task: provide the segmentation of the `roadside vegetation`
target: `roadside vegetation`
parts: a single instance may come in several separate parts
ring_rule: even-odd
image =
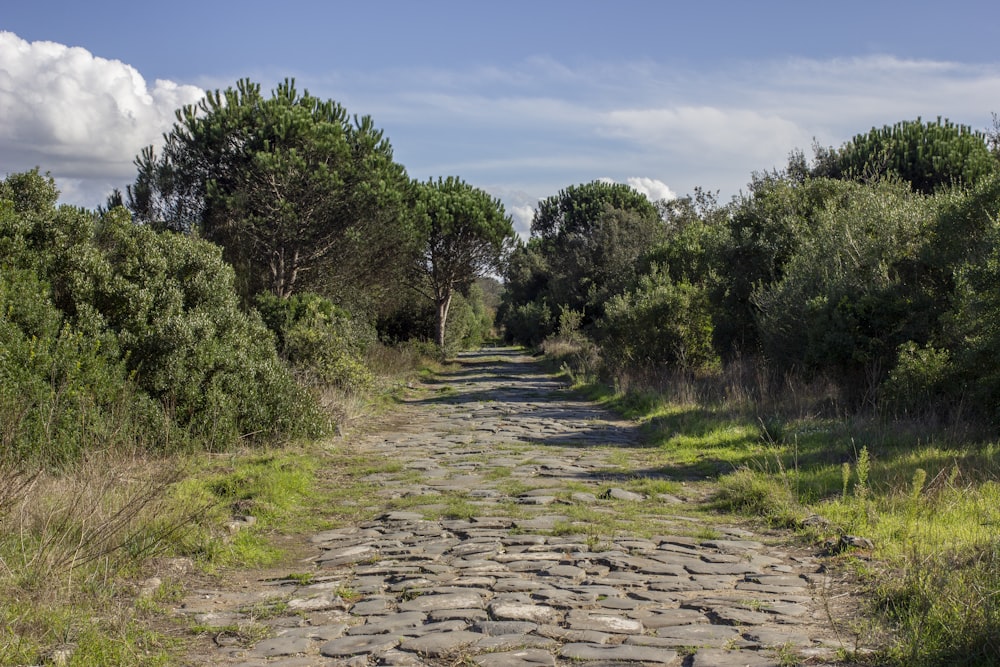
[[[286,80],[267,98],[256,84],[242,80],[234,89],[209,94],[201,104],[182,110],[161,154],[147,148],[136,160],[137,181],[95,211],[60,204],[56,183],[38,168],[0,180],[0,665],[172,665],[188,629],[172,627],[162,610],[181,595],[184,577],[213,575],[231,568],[276,566],[290,557],[280,536],[367,517],[365,476],[397,465],[354,455],[345,436],[379,414],[412,376],[491,336],[498,287],[482,274],[498,270],[514,233],[498,201],[456,177],[423,183],[412,182],[369,117],[351,117],[337,103],[315,99]]]
[[[191,628],[171,627],[162,611],[183,594],[179,580],[241,567],[280,567],[288,557],[280,536],[368,517],[366,476],[397,471],[393,461],[370,461],[351,453],[348,435],[385,406],[407,378],[491,337],[496,323],[509,341],[543,350],[581,388],[646,425],[656,455],[643,460],[671,482],[706,479],[718,484],[712,507],[803,531],[864,582],[883,650],[864,659],[895,665],[1000,663],[1000,326],[1000,128],[984,134],[946,122],[907,121],[862,133],[843,146],[793,154],[783,170],[753,174],[746,192],[725,204],[706,189],[672,201],[651,202],[627,186],[598,181],[570,187],[538,203],[529,241],[519,242],[499,201],[455,175],[412,181],[373,120],[283,82],[268,96],[246,79],[180,111],[163,147],[136,156],[136,180],[95,212],[59,204],[56,184],[38,168],[0,180],[0,664],[169,665]],[[458,497],[444,513],[461,517],[471,509]]]
[[[529,239],[511,256],[500,317],[509,340],[539,348],[588,394],[643,422],[658,453],[656,472],[679,480],[714,480],[719,489],[710,502],[717,510],[748,515],[775,526],[799,529],[860,578],[871,606],[866,611],[882,650],[864,660],[894,665],[995,664],[1000,660],[1000,536],[998,407],[1000,367],[996,287],[1000,282],[1000,149],[998,127],[985,134],[949,123],[915,121],[874,129],[839,148],[816,147],[812,162],[795,152],[781,171],[754,174],[746,192],[725,204],[706,191],[654,206],[601,181],[569,188],[539,205]]]

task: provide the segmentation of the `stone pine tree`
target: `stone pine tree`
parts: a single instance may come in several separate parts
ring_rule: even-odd
[[[445,347],[445,335],[449,310],[455,291],[466,287],[477,277],[493,271],[499,272],[515,238],[513,224],[499,200],[455,177],[418,183],[415,212],[416,226],[421,239],[422,252],[416,264],[414,287],[434,302],[436,313],[436,342],[443,353]]]
[[[909,183],[913,190],[927,194],[955,185],[967,187],[975,184],[981,178],[997,171],[997,161],[991,152],[988,135],[963,125],[952,123],[939,117],[936,122],[904,121],[880,128],[872,128],[867,134],[858,134],[839,149],[817,148],[815,164],[811,175],[863,181],[869,181],[891,174]]]
[[[297,91],[293,80],[286,80],[267,98],[256,84],[244,79],[234,88],[208,94],[199,104],[182,108],[159,156],[148,148],[136,160],[139,175],[128,191],[129,205],[138,221],[157,227],[196,233],[223,246],[227,260],[237,269],[246,294],[267,290],[282,298],[306,288],[327,293],[368,291],[401,263],[398,255],[411,247],[404,224],[410,199],[410,181],[403,167],[394,161],[390,145],[369,117],[351,117],[341,105]]]

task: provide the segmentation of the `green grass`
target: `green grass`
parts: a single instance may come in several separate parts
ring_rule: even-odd
[[[154,667],[173,664],[170,650],[176,642],[163,634],[146,628],[144,614],[135,615],[127,609],[118,606],[112,598],[105,597],[98,613],[91,605],[68,604],[62,600],[23,602],[9,601],[0,607],[0,665],[58,664],[60,660],[71,667],[124,667],[131,665]]]
[[[714,488],[705,505],[724,516],[746,516],[778,527],[798,527],[806,516],[816,513],[830,522],[825,526],[803,529],[803,537],[816,540],[848,534],[869,538],[876,546],[862,572],[872,606],[867,610],[883,640],[878,659],[893,665],[987,665],[1000,663],[1000,443],[965,440],[959,430],[934,429],[918,423],[888,422],[876,418],[758,417],[742,406],[676,404],[652,393],[620,394],[592,385],[577,390],[643,425],[645,446],[621,452],[608,460],[621,471],[631,471],[639,477],[625,486],[649,494],[661,483],[666,493],[676,493],[676,482],[686,482],[689,488]],[[602,533],[638,523],[624,504],[620,514],[611,519],[579,508],[566,512],[576,521],[591,521]],[[653,472],[669,482],[641,476]],[[714,532],[709,524],[699,538]]]

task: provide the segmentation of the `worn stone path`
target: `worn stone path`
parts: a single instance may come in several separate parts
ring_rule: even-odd
[[[635,426],[565,392],[561,383],[510,350],[488,350],[461,357],[462,369],[441,378],[403,406],[404,425],[365,437],[358,446],[372,456],[399,460],[400,471],[372,476],[390,510],[377,521],[314,534],[311,581],[269,581],[263,592],[197,591],[178,611],[202,626],[221,628],[209,664],[299,667],[326,665],[478,665],[485,666],[592,665],[761,666],[834,661],[837,645],[821,597],[824,576],[818,559],[739,528],[704,524],[684,515],[684,494],[656,493],[617,473],[609,460],[640,444]],[[250,620],[255,610],[271,635],[250,646],[227,645],[225,628]],[[620,525],[643,526],[641,531],[623,531]],[[262,602],[271,603],[269,614],[260,614]]]

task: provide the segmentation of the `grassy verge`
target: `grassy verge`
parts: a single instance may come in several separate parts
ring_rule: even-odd
[[[351,451],[348,438],[291,444],[221,453],[188,453],[164,456],[95,448],[70,468],[54,471],[27,468],[22,462],[0,460],[0,665],[132,666],[176,664],[193,629],[179,626],[167,614],[168,605],[182,596],[188,578],[222,575],[231,568],[281,567],[294,556],[284,536],[331,527],[372,516],[379,508],[364,503],[378,489],[368,476],[397,470],[397,462],[374,460]],[[361,428],[363,416],[371,417],[390,404],[392,395],[425,361],[409,352],[384,349],[372,363],[382,379],[375,392],[366,396],[329,393],[323,399],[340,424]]]
[[[716,510],[750,516],[774,526],[798,528],[805,537],[827,546],[833,563],[849,564],[861,577],[872,605],[867,610],[884,647],[866,660],[888,664],[925,665],[993,665],[1000,659],[1000,445],[936,424],[853,416],[829,419],[808,408],[803,391],[790,390],[789,407],[772,395],[766,402],[747,398],[752,392],[731,391],[728,398],[707,398],[700,388],[685,384],[666,391],[639,390],[615,391],[590,379],[576,384],[576,389],[645,425],[649,448],[640,454],[651,472],[672,480],[710,480],[717,488],[708,502]]]

